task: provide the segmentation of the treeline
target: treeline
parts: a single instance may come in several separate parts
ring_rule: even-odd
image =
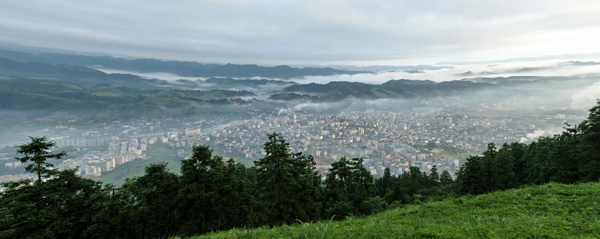
[[[577,125],[567,125],[563,133],[550,137],[542,137],[538,141],[528,144],[518,143],[504,144],[498,150],[494,144],[489,144],[487,149],[482,155],[469,157],[458,173],[458,185],[459,193],[466,194],[478,194],[518,187],[527,184],[544,184],[550,182],[566,183],[568,184],[580,182],[597,182],[600,178],[600,100],[597,105],[591,109],[588,118]]]
[[[33,138],[31,143],[19,147],[17,153],[25,155],[20,162],[30,163],[26,170],[39,176],[37,181],[28,180],[5,183],[6,189],[0,198],[0,238],[151,238],[174,236],[189,236],[234,228],[253,228],[263,226],[274,226],[326,219],[343,219],[349,216],[366,215],[384,210],[391,202],[411,203],[439,191],[452,182],[448,172],[444,172],[441,178],[435,173],[427,175],[414,168],[409,172],[399,177],[392,176],[388,168],[383,178],[375,179],[362,164],[362,159],[341,159],[333,164],[325,180],[315,171],[315,162],[313,156],[290,152],[288,144],[281,135],[274,133],[264,145],[266,156],[248,168],[230,159],[225,161],[222,156],[214,156],[209,146],[194,146],[192,157],[181,161],[181,176],[169,171],[165,163],[148,165],[143,176],[128,179],[120,188],[76,176],[76,170],[55,171],[47,159],[63,157],[65,153],[53,154],[46,152],[54,145],[43,138]],[[417,198],[409,194],[421,193]]]
[[[24,163],[31,162],[26,170],[39,176],[37,181],[28,180],[4,184],[5,190],[0,198],[0,238],[150,238],[176,236],[188,236],[235,228],[254,228],[264,226],[274,226],[326,219],[340,220],[352,217],[370,214],[401,205],[448,198],[466,194],[479,194],[512,188],[525,184],[541,184],[549,182],[571,183],[597,181],[600,177],[600,102],[590,110],[589,118],[575,126],[568,126],[566,132],[527,145],[519,143],[505,144],[498,151],[492,143],[481,156],[471,156],[458,172],[458,178],[454,182],[447,170],[440,174],[434,166],[428,174],[415,167],[396,177],[387,168],[382,178],[374,178],[362,164],[362,159],[341,159],[333,163],[324,180],[315,170],[315,162],[312,156],[290,152],[288,144],[280,134],[272,133],[264,146],[266,156],[248,167],[212,154],[209,146],[194,146],[192,157],[181,161],[181,176],[167,170],[166,164],[152,164],[147,167],[143,176],[128,179],[120,188],[76,176],[76,170],[55,171],[47,159],[63,157],[63,153],[53,154],[47,151],[54,145],[43,138],[32,138],[32,142],[18,147],[17,153],[26,155],[19,160]]]

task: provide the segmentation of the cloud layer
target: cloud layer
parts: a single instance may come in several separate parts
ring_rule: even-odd
[[[0,5],[0,41],[35,46],[143,57],[225,63],[292,64],[391,64],[430,63],[447,60],[480,60],[543,55],[595,52],[595,45],[600,39],[600,2],[591,0],[557,1],[477,1],[473,0],[453,1],[414,0],[402,1],[387,0],[381,1],[288,1],[272,0],[250,1],[243,0],[165,1],[107,1],[40,0],[36,1],[3,1]]]

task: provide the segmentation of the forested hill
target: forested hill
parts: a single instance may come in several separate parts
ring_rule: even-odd
[[[270,67],[260,66],[252,64],[247,65],[233,64],[204,64],[196,62],[172,61],[164,61],[152,59],[135,59],[131,60],[108,56],[91,56],[75,55],[52,53],[40,53],[36,54],[23,52],[0,50],[0,56],[18,61],[37,62],[52,64],[66,64],[98,67],[117,70],[141,72],[166,72],[188,77],[261,77],[287,79],[308,76],[326,76],[340,74],[352,74],[363,73],[366,71],[353,71],[339,70],[331,68],[315,68],[311,67],[301,68],[294,68],[284,65]]]
[[[109,74],[90,68],[82,66],[65,64],[55,65],[47,63],[33,62],[20,62],[6,58],[0,57],[0,75],[22,77],[38,79],[57,80],[55,81],[66,82],[87,88],[95,85],[102,84],[133,86],[147,86],[153,83],[159,83],[159,80],[152,80],[144,79],[138,76],[126,74]]]
[[[273,97],[282,98],[295,98],[291,93],[304,94],[318,96],[323,99],[332,100],[339,100],[349,98],[371,99],[390,98],[423,98],[440,96],[459,95],[469,95],[475,92],[485,90],[502,90],[494,92],[504,94],[502,98],[508,98],[508,95],[516,96],[515,92],[519,92],[520,96],[536,94],[542,93],[547,95],[554,94],[559,89],[571,88],[576,86],[583,87],[596,82],[597,78],[587,77],[575,78],[556,76],[513,76],[509,77],[488,77],[466,78],[458,80],[436,82],[429,80],[412,80],[406,79],[390,80],[382,84],[370,84],[359,82],[347,82],[341,81],[322,84],[316,83],[291,85],[283,89],[283,93]],[[535,88],[535,92],[531,90]]]
[[[255,96],[253,92],[242,90],[238,91],[230,90],[184,91],[158,87],[150,87],[114,85],[92,81],[97,78],[90,77],[90,81],[75,80],[73,84],[69,81],[23,78],[25,77],[9,77],[0,75],[0,111],[19,112],[27,112],[27,114],[0,114],[0,123],[12,122],[29,121],[36,118],[45,118],[78,117],[90,120],[105,120],[123,118],[127,119],[143,117],[147,118],[168,117],[182,117],[196,115],[209,115],[221,112],[231,112],[225,109],[225,106],[236,100],[240,103],[246,103],[238,99],[230,98]],[[97,79],[114,83],[122,83],[107,80],[115,78],[111,74]],[[222,109],[207,111],[207,107],[214,106]],[[96,84],[86,89],[80,85]],[[130,75],[121,75],[116,76],[127,79]],[[151,82],[147,80],[137,78],[139,80]]]
[[[332,82],[325,84],[312,83],[304,85],[297,84],[285,88],[283,92],[291,92],[319,94],[321,97],[338,100],[350,97],[359,98],[375,99],[382,98],[403,98],[424,97],[438,95],[443,95],[452,94],[458,91],[465,91],[473,89],[479,89],[492,86],[492,84],[483,82],[461,81],[451,81],[438,83],[427,80],[391,80],[380,85],[369,84],[357,82]]]

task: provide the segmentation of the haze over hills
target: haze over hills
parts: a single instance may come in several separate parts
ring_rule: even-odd
[[[237,102],[261,102],[265,110],[279,107],[283,104],[293,108],[299,103],[303,103],[302,109],[324,109],[353,110],[340,104],[326,105],[332,103],[357,99],[367,100],[368,105],[376,105],[376,109],[389,108],[386,104],[368,102],[380,99],[426,99],[434,97],[462,96],[461,103],[488,102],[504,98],[533,98],[538,100],[521,100],[521,107],[547,107],[551,105],[561,107],[576,106],[585,102],[588,106],[598,94],[594,90],[600,74],[599,62],[587,61],[512,63],[489,66],[449,67],[419,66],[398,66],[399,72],[373,72],[337,70],[330,68],[294,68],[286,66],[266,67],[254,65],[225,65],[146,59],[129,59],[101,56],[88,56],[73,54],[38,52],[24,52],[0,50],[0,74],[5,76],[2,80],[3,90],[1,109],[13,111],[35,111],[38,118],[60,115],[80,116],[88,119],[144,117],[210,115],[220,111],[206,110],[210,105]],[[352,69],[383,69],[388,66],[375,66],[371,68],[358,66]],[[21,121],[26,119],[18,117],[4,117],[5,120]],[[106,68],[121,69],[123,73],[111,73]],[[481,93],[494,97],[484,99],[480,98]],[[187,110],[167,110],[176,107]],[[170,73],[169,77],[156,71]],[[366,108],[353,103],[353,107]],[[232,77],[212,77],[223,75]]]
[[[261,77],[286,79],[295,78],[306,76],[326,76],[340,74],[351,74],[366,73],[366,71],[337,70],[329,67],[321,68],[307,67],[300,69],[291,67],[284,65],[269,67],[254,65],[249,65],[227,64],[223,65],[217,64],[204,64],[196,62],[170,61],[164,61],[152,59],[126,59],[108,56],[94,56],[76,55],[53,53],[32,53],[0,50],[0,56],[18,61],[35,62],[39,62],[53,64],[67,64],[118,70],[124,70],[138,72],[164,72],[176,74],[185,77]]]
[[[553,61],[505,63],[494,65],[474,65],[424,69],[417,72],[395,71],[293,77],[259,77],[252,74],[248,77],[186,77],[171,73],[155,72],[151,69],[170,69],[168,61],[106,58],[113,62],[135,62],[140,69],[150,69],[145,74],[125,69],[121,71],[87,67],[88,63],[68,64],[35,58],[34,54],[11,51],[12,60],[0,55],[0,131],[4,133],[0,140],[0,144],[10,145],[27,139],[24,135],[63,137],[79,137],[89,130],[122,137],[156,133],[167,128],[186,128],[185,124],[201,125],[206,131],[201,134],[209,138],[225,134],[211,130],[225,128],[237,133],[238,120],[247,120],[268,123],[268,127],[248,129],[234,144],[227,140],[205,141],[202,137],[189,142],[205,142],[247,163],[259,156],[258,146],[264,137],[264,130],[281,130],[284,125],[294,132],[294,146],[316,154],[321,151],[320,162],[325,163],[339,155],[371,156],[388,154],[392,148],[376,151],[376,141],[392,139],[389,133],[407,136],[404,142],[418,145],[431,141],[444,145],[444,152],[451,152],[457,157],[462,157],[459,152],[476,152],[484,147],[488,139],[497,142],[531,140],[536,137],[561,132],[559,119],[579,119],[587,107],[594,104],[600,93],[599,63],[595,61]],[[363,114],[371,115],[366,122],[358,121],[351,127],[373,127],[368,125],[397,125],[381,122],[389,114],[398,115],[398,119],[407,120],[404,125],[368,136],[373,141],[356,143],[355,138],[339,139],[339,131],[334,137],[331,133],[334,128],[312,128],[322,115],[345,121],[348,114]],[[471,128],[465,133],[456,133],[453,123],[439,122],[436,117],[423,112],[457,117]],[[115,174],[107,171],[105,175],[118,184],[126,173]],[[489,121],[486,126],[490,131],[481,131],[481,122],[469,123],[471,117]],[[417,118],[421,121],[430,121],[425,132],[420,131],[423,125],[412,125]],[[500,134],[493,128],[495,120],[507,125]],[[145,124],[141,128],[118,130],[130,124]],[[323,136],[324,143],[313,144],[315,135]],[[63,58],[79,59],[80,55],[61,54]],[[258,67],[266,72],[278,70],[273,67]],[[287,120],[293,115],[298,120],[296,125]],[[170,122],[154,126],[153,121]],[[545,115],[543,124],[536,118]],[[89,56],[95,61],[104,57]],[[152,131],[146,123],[153,125]],[[524,125],[538,125],[533,128]],[[438,127],[448,127],[441,131]]]
[[[597,206],[600,172],[600,57],[597,46],[600,39],[600,1],[586,0],[556,1],[424,1],[420,0],[286,1],[261,0],[195,1],[121,1],[34,0],[0,2],[0,238],[160,238],[205,236],[221,238],[350,237],[480,238],[487,237],[599,238],[600,220]]]

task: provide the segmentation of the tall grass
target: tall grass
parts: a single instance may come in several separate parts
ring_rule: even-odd
[[[341,221],[327,220],[316,222],[304,222],[272,228],[265,227],[249,230],[238,229],[199,236],[194,238],[600,238],[600,183],[592,183],[569,185],[551,183],[540,186],[533,186],[476,196],[466,196],[442,201],[403,206],[374,215],[360,218],[347,218]]]

